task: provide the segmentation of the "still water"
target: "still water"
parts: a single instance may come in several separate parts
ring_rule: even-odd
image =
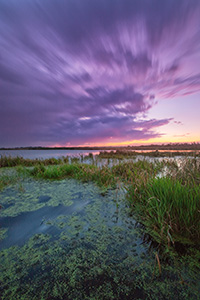
[[[0,150],[0,156],[6,155],[7,156],[15,157],[17,156],[22,157],[26,159],[37,159],[35,158],[42,159],[46,159],[54,157],[55,158],[60,158],[64,156],[69,156],[78,157],[82,155],[85,156],[89,155],[89,153],[92,153],[94,155],[98,155],[102,150]]]
[[[3,155],[14,157],[18,156],[21,157],[29,159],[34,159],[38,158],[39,159],[45,159],[54,157],[55,158],[60,158],[64,156],[74,157],[87,156],[88,156],[91,152],[94,156],[100,154],[98,153],[106,151],[104,150],[4,150],[0,150],[0,156],[5,156]],[[180,151],[174,150],[159,150],[159,152],[181,152],[181,149]],[[151,151],[153,150],[136,150],[136,152],[143,153],[153,152]],[[188,150],[183,150],[183,152],[188,152],[188,154],[192,151]],[[112,150],[106,150],[107,151],[105,152],[110,152]],[[200,151],[196,151],[197,153]]]

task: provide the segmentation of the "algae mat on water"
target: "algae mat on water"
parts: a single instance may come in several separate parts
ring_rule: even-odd
[[[167,263],[161,260],[161,276],[155,257],[155,250],[149,250],[149,244],[143,243],[144,229],[136,224],[135,220],[129,214],[129,210],[125,203],[122,192],[110,191],[105,195],[101,195],[101,190],[92,183],[80,183],[74,180],[51,181],[23,179],[22,186],[17,185],[9,187],[0,194],[2,235],[0,258],[1,269],[0,278],[0,291],[1,299],[11,300],[22,299],[30,300],[35,299],[86,299],[90,300],[113,299],[198,299],[199,268],[196,262],[195,253],[191,259],[186,256]]]

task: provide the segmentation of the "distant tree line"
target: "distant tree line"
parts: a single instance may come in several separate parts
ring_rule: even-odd
[[[0,148],[0,150],[115,150],[119,149],[124,150],[200,150],[200,143],[192,142],[194,143],[179,143],[157,144],[146,145],[134,146],[118,146],[112,147],[114,146],[94,147],[90,146],[84,147],[44,147],[40,146],[32,147],[34,146],[24,147],[18,147],[10,148],[8,147]]]

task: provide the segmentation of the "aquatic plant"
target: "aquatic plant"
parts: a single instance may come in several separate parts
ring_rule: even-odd
[[[123,187],[126,187],[130,205],[134,208],[134,212],[139,216],[139,220],[147,226],[147,229],[157,240],[171,243],[175,240],[186,239],[189,243],[199,237],[198,233],[200,228],[199,221],[199,204],[200,194],[199,190],[200,176],[200,163],[198,158],[190,159],[186,158],[179,161],[179,164],[175,161],[166,160],[151,162],[144,159],[136,162],[122,162],[110,167],[106,165],[102,167],[98,167],[93,164],[76,163],[64,164],[62,159],[62,164],[55,164],[58,160],[50,160],[50,165],[45,166],[45,162],[35,160],[34,164],[37,164],[32,168],[26,168],[18,167],[19,172],[28,174],[37,178],[41,178],[54,180],[66,178],[72,178],[80,180],[84,182],[92,181],[101,187],[104,193],[111,188],[116,188],[120,182],[123,182]]]
[[[170,263],[167,263],[159,248],[159,252],[148,249],[148,244],[142,242],[141,238],[147,231],[154,239],[167,245],[176,241],[197,243],[199,239],[199,201],[200,197],[199,184],[199,161],[185,161],[179,166],[170,162],[152,163],[145,160],[135,162],[123,163],[109,168],[108,166],[100,167],[80,163],[52,165],[47,166],[40,161],[31,168],[20,167],[13,169],[4,169],[0,171],[10,171],[3,176],[10,176],[18,171],[25,190],[23,194],[19,191],[12,188],[5,189],[1,194],[2,217],[17,217],[21,218],[21,214],[27,212],[38,213],[40,209],[48,210],[51,206],[54,217],[42,221],[42,226],[49,226],[52,230],[48,231],[53,235],[39,233],[32,237],[22,246],[14,246],[0,251],[0,262],[2,269],[0,274],[1,290],[1,298],[13,300],[18,299],[86,299],[90,300],[115,299],[178,299],[198,299],[199,291],[199,250],[187,246],[187,253],[181,257],[165,247]],[[122,200],[124,196],[120,187],[126,187],[129,202],[132,212],[144,226],[136,226],[135,221],[126,202]],[[64,214],[61,205],[69,207],[69,214]],[[163,168],[165,168],[165,177],[157,178]],[[6,230],[0,233],[3,242],[6,238]],[[61,215],[55,217],[56,208],[61,211]],[[88,181],[92,181],[99,185],[102,189],[91,183],[84,183]],[[117,191],[107,190],[119,186]],[[29,175],[43,180],[33,180]],[[65,178],[75,178],[68,180],[59,180]],[[80,199],[78,211],[76,204]],[[41,288],[41,280],[44,284]],[[84,184],[77,181],[81,180]]]
[[[79,163],[81,158],[82,157],[71,157],[71,163]]]
[[[175,178],[179,179],[182,183],[191,185],[191,186],[196,184],[200,185],[200,160],[199,158],[195,158],[189,159],[190,158],[186,158],[182,160],[181,159],[179,169],[178,167],[174,173],[172,173],[173,178]]]
[[[118,176],[124,180],[130,180],[132,181],[137,179],[139,175],[140,176],[145,176],[145,173],[147,177],[151,176],[155,176],[158,172],[162,170],[163,166],[162,162],[155,162],[153,163],[146,160],[139,160],[136,162],[123,162],[112,167],[112,173],[116,176]]]
[[[4,172],[2,173],[0,173],[0,191],[4,188],[9,185],[14,184],[18,181],[19,181],[20,177],[16,172],[10,172],[12,173]]]
[[[129,187],[128,192],[128,197],[130,204],[139,215],[142,221],[149,229],[152,235],[158,240],[168,242],[168,244],[172,243],[177,240],[187,243],[193,242],[195,243],[199,243],[200,235],[200,189],[199,185],[188,186],[188,184],[184,184],[176,179],[168,177],[164,178],[154,178],[146,182],[136,183]]]
[[[60,164],[67,163],[69,162],[69,158],[67,157],[68,156],[59,158],[37,159],[27,159],[18,156],[14,157],[2,155],[0,157],[0,168],[8,167],[23,166],[30,167],[28,166],[33,166],[41,164],[46,165],[56,165]]]
[[[81,184],[74,180],[54,181],[54,182],[31,180],[29,192],[31,196],[38,189],[51,193],[55,190],[53,197],[59,192],[61,200],[67,189],[71,191],[69,198],[81,205],[85,198],[90,200],[81,212],[76,210],[69,214],[64,214],[62,209],[60,215],[50,220],[52,222],[48,226],[53,229],[55,225],[59,230],[35,234],[22,245],[9,247],[0,251],[0,258],[1,270],[0,274],[1,290],[1,300],[7,300],[24,299],[28,300],[47,299],[71,299],[75,300],[84,299],[106,300],[133,299],[150,299],[161,300],[165,299],[192,300],[198,299],[199,291],[199,266],[196,264],[199,252],[194,253],[190,252],[190,257],[185,256],[181,258],[176,257],[169,264],[164,261],[160,253],[148,250],[148,246],[141,239],[144,229],[135,226],[134,220],[127,214],[125,201],[120,201],[117,216],[115,206],[114,197],[115,191],[110,191],[105,197],[99,196],[99,189],[92,184]],[[78,192],[83,193],[80,200],[76,199]],[[26,201],[35,205],[34,198]]]
[[[39,178],[54,179],[61,179],[66,177],[70,177],[84,181],[91,181],[95,182],[100,186],[109,188],[110,187],[115,187],[117,182],[120,180],[122,181],[129,182],[134,180],[138,180],[140,176],[144,177],[155,176],[162,168],[162,164],[158,163],[151,163],[147,161],[143,160],[143,161],[132,162],[128,163],[124,163],[114,166],[110,169],[108,166],[98,167],[94,165],[90,165],[81,163],[75,164],[77,163],[58,165],[46,167],[42,165],[35,166],[33,169],[29,170],[29,173],[34,176]]]
[[[53,179],[60,179],[64,178],[69,177],[84,181],[92,181],[96,182],[99,186],[110,187],[114,187],[115,183],[115,179],[111,171],[108,167],[102,167],[101,169],[96,166],[92,165],[82,164],[65,164],[67,165],[54,166],[50,166],[45,168],[45,166],[41,165],[37,166],[30,170],[29,169],[29,174],[38,178]]]
[[[127,159],[131,158],[132,159],[136,158],[136,156],[155,157],[173,157],[180,156],[189,157],[187,156],[194,157],[199,157],[200,155],[200,153],[197,151],[192,151],[188,152],[182,151],[172,151],[174,152],[166,151],[162,152],[158,150],[153,151],[149,151],[144,149],[144,153],[143,151],[139,152],[131,150],[123,149],[125,150],[119,150],[107,152],[107,151],[100,152],[98,156],[101,158],[108,158],[117,159],[121,160],[126,158]]]

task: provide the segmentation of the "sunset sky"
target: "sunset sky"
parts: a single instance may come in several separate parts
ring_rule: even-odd
[[[0,0],[0,147],[32,146],[125,145],[178,142],[200,142],[200,0]]]

